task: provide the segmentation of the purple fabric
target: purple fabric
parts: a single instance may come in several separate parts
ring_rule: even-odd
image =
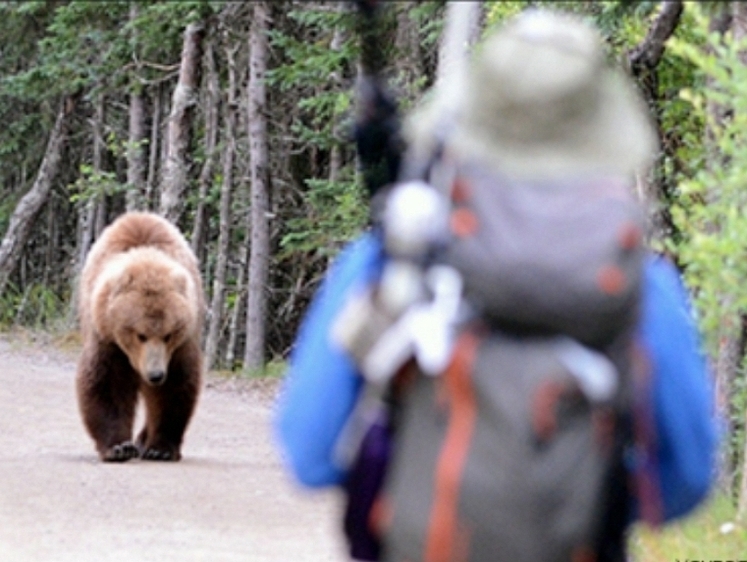
[[[383,411],[381,415],[370,427],[362,443],[360,453],[345,483],[347,502],[344,518],[344,530],[347,537],[351,556],[356,560],[375,561],[380,559],[381,545],[379,538],[371,531],[369,519],[372,507],[382,486],[391,452],[392,435],[386,415]]]

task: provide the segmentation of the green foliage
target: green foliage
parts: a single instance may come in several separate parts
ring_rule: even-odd
[[[332,255],[340,245],[358,233],[366,221],[368,210],[364,192],[359,183],[351,178],[347,181],[332,182],[327,180],[311,179],[307,180],[308,190],[305,195],[306,212],[304,216],[290,219],[287,232],[282,238],[280,243],[281,251],[277,259],[283,259],[297,252],[317,252],[323,255]]]
[[[72,184],[67,188],[71,192],[70,201],[73,203],[85,202],[106,195],[111,195],[122,192],[126,189],[126,185],[121,184],[117,181],[115,172],[101,171],[94,170],[93,167],[87,164],[80,165],[80,177]]]
[[[486,2],[485,19],[486,24],[485,26],[486,32],[494,26],[500,24],[521,12],[527,8],[528,3],[524,1],[507,2],[498,0],[495,0]]]
[[[711,152],[706,159],[703,149],[705,138],[692,135],[685,139],[686,150],[699,156],[691,176],[680,181],[678,202],[672,209],[672,215],[683,236],[682,241],[674,246],[681,262],[685,265],[687,282],[696,290],[695,302],[709,351],[715,355],[720,336],[736,329],[739,314],[747,310],[747,262],[744,258],[747,246],[747,147],[747,68],[740,58],[740,52],[747,47],[747,43],[735,41],[729,34],[721,41],[717,35],[708,33],[708,21],[697,6],[689,6],[697,25],[693,30],[699,40],[695,43],[679,39],[672,41],[670,48],[679,56],[693,64],[701,80],[692,87],[682,91],[681,97],[711,133],[711,142],[704,147]]]
[[[23,326],[36,329],[47,328],[54,322],[63,317],[66,312],[66,299],[55,293],[53,289],[41,283],[29,284],[24,291],[13,285],[8,286],[0,299],[0,328],[6,329],[12,326]]]
[[[15,97],[26,97],[39,100],[72,93],[101,81],[123,64],[124,54],[117,39],[119,29],[117,25],[128,9],[128,2],[110,2],[105,10],[95,3],[79,1],[56,5],[44,34],[38,43],[38,59],[21,72],[5,78],[4,85],[7,93]]]
[[[260,368],[242,371],[242,375],[247,378],[254,379],[272,379],[276,380],[281,378],[287,370],[287,362],[280,360],[272,360]]]
[[[712,358],[718,357],[719,345],[724,338],[737,339],[740,333],[742,318],[747,311],[747,200],[747,70],[743,60],[747,41],[737,41],[729,34],[722,38],[717,33],[708,33],[708,17],[699,6],[688,5],[688,12],[694,23],[689,40],[678,38],[671,42],[670,50],[695,68],[695,77],[691,87],[682,90],[681,99],[686,102],[698,126],[683,130],[681,153],[687,163],[683,169],[671,215],[680,232],[680,239],[668,241],[685,269],[685,280],[694,291],[694,301],[708,353]],[[725,444],[734,461],[738,477],[745,468],[740,461],[743,455],[747,394],[745,390],[745,364],[729,384],[727,414],[732,430]]]
[[[0,17],[5,16],[22,25],[31,25],[25,20],[42,21],[45,25],[44,32],[38,39],[30,57],[26,54],[23,67],[0,80],[0,92],[18,98],[43,100],[88,89],[93,95],[101,88],[116,89],[128,84],[132,69],[139,71],[143,80],[151,79],[163,73],[162,63],[155,69],[147,63],[178,56],[182,32],[188,23],[204,18],[220,8],[223,3],[206,1],[138,3],[137,15],[130,19],[131,2],[125,0],[109,1],[105,5],[85,0],[76,0],[65,3],[4,3],[0,8]]]
[[[311,8],[289,12],[289,16],[303,30],[304,40],[276,29],[269,31],[270,44],[282,53],[284,62],[267,72],[267,81],[269,85],[277,87],[280,92],[296,91],[302,94],[297,106],[299,112],[292,126],[302,144],[327,149],[339,143],[335,133],[335,127],[347,114],[351,106],[352,93],[347,89],[336,88],[332,79],[335,75],[339,78],[350,74],[358,53],[358,47],[355,41],[349,40],[341,42],[339,49],[330,49],[334,30],[339,26],[350,28],[352,24],[351,15],[343,11],[317,10]]]
[[[344,150],[347,139],[338,131],[349,126],[353,99],[351,80],[359,47],[352,32],[355,14],[350,11],[309,6],[308,8],[289,12],[288,16],[297,27],[295,34],[276,29],[269,32],[271,46],[281,55],[282,62],[267,72],[268,83],[282,93],[293,93],[298,96],[293,121],[290,126],[296,150],[312,157],[320,151]],[[353,162],[347,161],[339,172],[340,180],[330,181],[324,167],[320,171],[325,177],[305,177],[302,197],[305,205],[302,212],[286,219],[280,244],[281,252],[277,259],[282,260],[295,253],[318,252],[326,254],[334,251],[340,241],[350,239],[365,222],[366,204],[353,169]],[[332,49],[333,35],[336,29],[346,37],[336,49]]]

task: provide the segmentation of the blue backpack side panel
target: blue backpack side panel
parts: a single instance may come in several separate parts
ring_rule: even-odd
[[[291,471],[302,484],[311,487],[320,487],[341,483],[346,474],[333,463],[333,450],[340,433],[354,406],[363,381],[351,358],[330,339],[333,322],[349,296],[378,278],[383,264],[383,252],[379,237],[371,231],[348,245],[335,260],[313,300],[301,325],[290,360],[290,364],[279,401],[275,422],[276,436]]]
[[[701,342],[696,328],[687,293],[674,266],[664,259],[652,257],[646,265],[642,322],[638,329],[652,367],[652,402],[654,409],[656,449],[654,453],[658,468],[663,521],[668,521],[688,513],[706,497],[713,481],[717,443],[716,421],[713,411],[713,396],[709,374],[701,349]]]

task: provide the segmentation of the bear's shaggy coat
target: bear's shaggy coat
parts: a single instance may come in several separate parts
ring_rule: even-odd
[[[203,360],[200,342],[205,307],[203,290],[196,258],[183,236],[174,225],[156,214],[133,212],[122,215],[104,230],[89,252],[80,279],[78,306],[83,347],[77,370],[77,391],[80,410],[86,429],[93,439],[100,457],[103,461],[125,461],[135,457],[153,460],[180,460],[183,436],[195,407],[200,388]],[[138,396],[142,396],[146,411],[145,425],[133,443],[132,434]]]

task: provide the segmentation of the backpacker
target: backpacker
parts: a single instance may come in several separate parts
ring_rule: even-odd
[[[414,263],[427,280],[430,269],[446,267],[458,273],[464,298],[452,314],[431,314],[434,287],[403,291],[418,302],[415,321],[409,321],[406,307],[383,298],[386,278],[367,296],[369,305],[356,330],[348,317],[338,335],[380,393],[392,397],[381,373],[415,373],[405,390],[396,393],[393,422],[394,443],[383,486],[366,521],[374,535],[383,539],[382,559],[393,561],[542,562],[624,560],[624,529],[628,520],[624,455],[630,442],[634,360],[632,333],[638,317],[643,250],[641,213],[626,183],[604,178],[570,178],[565,182],[516,182],[478,166],[461,166],[448,181],[447,221],[432,220],[428,250],[404,251],[389,231],[385,212],[382,229],[393,262]],[[450,342],[441,368],[434,368],[432,346]],[[342,439],[354,448],[364,439],[359,459],[367,455],[365,438],[359,429],[357,437]],[[448,236],[433,236],[433,225],[448,224]],[[403,185],[395,186],[387,204],[396,204]],[[359,462],[352,481],[368,468]]]

